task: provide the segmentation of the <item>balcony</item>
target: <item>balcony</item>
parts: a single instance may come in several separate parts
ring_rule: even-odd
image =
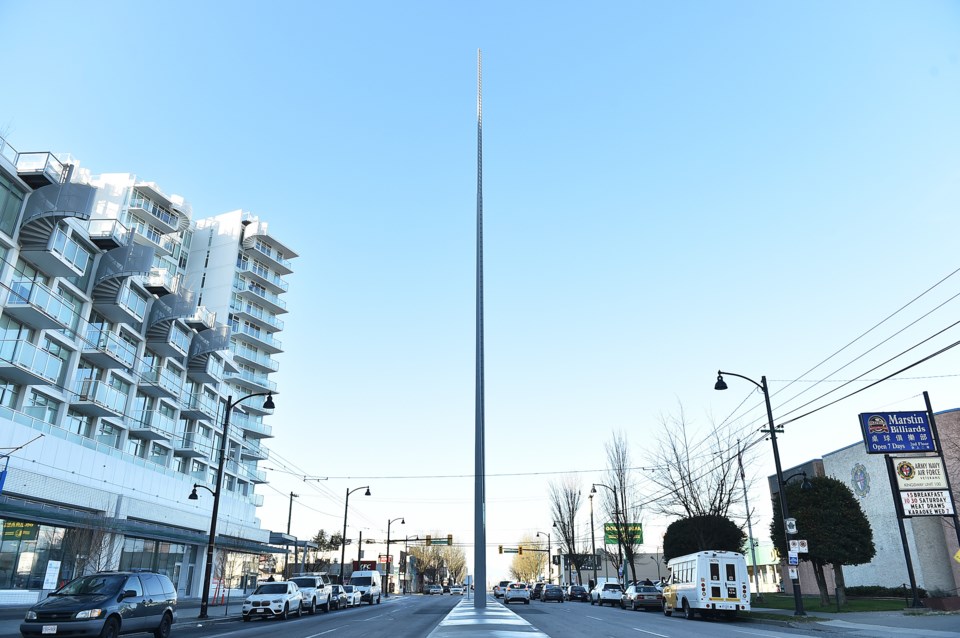
[[[208,458],[212,449],[213,443],[212,439],[208,437],[202,437],[196,434],[188,434],[174,444],[174,455],[189,458]]]
[[[238,477],[239,479],[248,481],[255,484],[262,484],[267,483],[266,474],[265,470],[260,470],[252,469],[241,465]]]
[[[33,281],[13,281],[10,286],[10,292],[4,313],[13,317],[19,322],[38,329],[58,329],[69,328],[74,326],[77,315],[72,306],[68,305],[65,301],[44,285]]]
[[[245,439],[256,438],[272,438],[272,427],[268,425],[264,424],[260,420],[243,413],[239,413],[235,411],[231,416],[231,425],[238,427],[243,431]]]
[[[77,412],[88,416],[103,417],[117,417],[123,415],[127,398],[126,394],[100,380],[85,379],[80,383],[76,393],[70,401],[70,407]]]
[[[146,189],[136,187],[132,196],[127,210],[165,234],[178,232],[180,221],[180,216],[164,206],[146,197],[141,191]]]
[[[63,367],[63,361],[49,352],[32,343],[20,340],[0,340],[0,378],[6,379],[16,384],[29,385],[40,385],[57,384]]]
[[[93,298],[94,308],[109,321],[133,326],[137,326],[145,319],[147,307],[147,300],[135,292],[127,284],[121,284],[116,290],[116,294],[108,294],[98,295]]]
[[[186,396],[184,401],[180,409],[180,414],[181,418],[196,420],[206,420],[211,421],[215,419],[217,414],[217,407],[216,402],[203,393],[193,393]]]
[[[232,336],[270,354],[276,354],[282,351],[282,345],[280,341],[274,338],[271,334],[253,329],[247,326],[240,326],[232,332]]]
[[[176,430],[176,421],[156,410],[137,410],[128,421],[129,435],[138,438],[152,441],[161,440],[171,440]]]
[[[33,243],[24,241],[21,252],[26,259],[48,275],[60,277],[75,277],[82,276],[89,263],[91,256],[62,225],[58,224],[49,230],[49,234],[46,239],[40,236],[48,231],[43,224],[38,221],[22,233],[22,237],[26,238],[29,230],[41,244]]]
[[[61,182],[64,174],[64,164],[57,159],[52,153],[46,152],[17,153],[15,165],[19,177],[32,188],[36,189]]]
[[[252,440],[244,440],[241,448],[240,455],[241,460],[266,460],[268,457],[268,451],[258,441]]]
[[[232,288],[244,298],[266,307],[266,309],[276,314],[287,313],[287,304],[278,295],[265,290],[249,281],[243,284],[242,279],[240,284],[235,283]]]
[[[284,326],[283,321],[268,313],[262,309],[246,301],[238,301],[235,299],[231,299],[230,304],[230,308],[238,318],[247,320],[253,322],[269,332],[276,332],[282,330]]]
[[[89,326],[86,335],[86,341],[81,352],[82,357],[98,367],[110,369],[117,368],[133,369],[136,359],[137,348],[114,332],[104,332]]]
[[[247,262],[237,269],[246,275],[251,279],[262,284],[269,289],[276,293],[282,293],[287,292],[289,288],[289,284],[278,275],[254,263]]]
[[[180,276],[173,273],[167,269],[157,268],[152,268],[149,275],[144,278],[144,287],[153,294],[160,296],[176,293],[179,288]]]
[[[263,241],[257,241],[265,235],[252,234],[250,237],[244,237],[243,246],[248,252],[250,256],[261,261],[265,261],[274,270],[282,275],[293,273],[291,261],[281,256],[279,251],[271,246],[266,245]],[[293,254],[288,249],[286,254]]]
[[[261,507],[264,503],[264,495],[254,493],[249,496],[250,503],[256,507]]]
[[[98,219],[89,221],[87,229],[88,235],[92,242],[98,247],[103,250],[108,250],[129,244],[131,240],[131,234],[129,230],[117,220],[107,219]]]
[[[168,322],[166,330],[158,330],[151,329],[148,333],[147,338],[147,342],[151,350],[160,356],[181,359],[189,353],[190,341],[192,333],[187,332],[179,327],[175,322]]]
[[[178,398],[182,392],[182,381],[181,377],[165,367],[159,368],[150,368],[141,370],[139,388],[143,394],[157,398]]]
[[[269,372],[276,372],[280,366],[277,361],[264,354],[238,343],[232,343],[231,347],[234,357],[238,362],[243,363],[261,368]]]
[[[157,254],[165,256],[172,254],[176,242],[171,238],[161,233],[154,227],[140,223],[135,223],[134,218],[125,218],[133,227],[134,236],[133,234],[134,241],[142,245],[154,248]]]
[[[208,310],[202,306],[198,306],[191,316],[184,318],[184,320],[189,327],[199,332],[214,328],[216,317],[216,313]]]
[[[277,389],[277,384],[269,380],[266,375],[256,374],[245,370],[227,376],[226,381],[230,383],[247,389],[251,392],[271,392],[276,393]]]

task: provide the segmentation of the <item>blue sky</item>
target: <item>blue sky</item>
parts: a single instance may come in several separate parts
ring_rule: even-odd
[[[722,394],[711,390],[718,367],[771,381],[777,418],[804,401],[786,400],[958,292],[955,276],[825,366],[783,392],[783,387],[957,268],[954,239],[960,190],[960,7],[949,2],[621,2],[361,3],[339,2],[0,2],[0,50],[8,69],[0,96],[0,130],[17,149],[69,152],[93,172],[130,171],[190,200],[197,218],[241,207],[260,216],[301,255],[291,278],[274,429],[263,525],[281,529],[291,489],[302,495],[294,506],[293,533],[340,529],[344,489],[370,483],[374,496],[351,504],[351,522],[367,536],[384,536],[387,518],[407,517],[402,535],[441,531],[472,540],[472,479],[378,477],[470,475],[473,468],[473,291],[476,157],[476,49],[483,48],[488,472],[542,474],[488,479],[488,539],[492,547],[550,527],[545,485],[562,471],[578,471],[587,490],[605,464],[603,446],[614,429],[627,432],[637,465],[654,465],[660,417],[683,410],[702,432],[726,418],[752,390],[744,381]],[[780,443],[785,467],[858,441],[857,412],[879,409],[923,409],[919,393],[929,389],[936,410],[958,407],[957,356],[952,350],[904,376],[789,425]],[[949,303],[831,378],[848,380],[953,322],[957,303]],[[903,359],[903,366],[957,339],[955,328]],[[748,470],[759,479],[774,471],[769,448],[762,448]],[[647,549],[654,551],[664,522],[649,516]],[[762,518],[770,515],[762,484],[751,499]],[[742,418],[744,438],[754,434],[759,411]],[[496,581],[507,563],[492,555],[488,576]],[[655,496],[638,471],[638,494]],[[831,386],[823,382],[802,397],[813,399]],[[302,482],[298,474],[331,479]]]

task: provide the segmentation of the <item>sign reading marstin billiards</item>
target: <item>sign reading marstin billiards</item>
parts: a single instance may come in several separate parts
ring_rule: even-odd
[[[885,412],[861,413],[859,417],[868,454],[881,454],[911,452],[936,452],[929,420],[926,412]]]

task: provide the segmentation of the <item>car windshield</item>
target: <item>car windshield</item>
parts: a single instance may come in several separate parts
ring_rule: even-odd
[[[643,586],[638,588],[638,591],[642,593],[659,593],[659,591],[656,587],[652,586]]]
[[[583,587],[579,586],[575,586],[571,588],[571,592],[576,592],[581,593],[579,592],[584,592],[585,590]]]
[[[282,583],[273,583],[269,584],[265,584],[261,585],[254,591],[254,595],[275,594],[283,594],[287,593],[287,585]]]
[[[508,586],[511,589],[517,590],[521,590],[526,589],[526,585],[522,583],[514,583]]]
[[[316,587],[316,581],[311,578],[293,578],[292,581],[302,588],[309,587]]]
[[[371,586],[371,577],[367,576],[368,577],[357,577],[351,579],[352,584],[356,586]]]
[[[106,575],[100,574],[81,577],[76,579],[68,583],[54,593],[58,595],[111,595],[118,592],[127,578],[127,575],[115,574]]]
[[[615,584],[607,583],[609,584],[604,584],[603,590],[605,591],[616,590],[621,590],[621,586],[619,584]]]
[[[344,586],[344,591],[348,593],[352,593],[354,590],[354,586],[352,585],[348,585]]]

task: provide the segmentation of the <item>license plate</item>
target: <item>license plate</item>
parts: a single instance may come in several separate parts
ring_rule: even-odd
[[[262,608],[260,608],[255,611],[258,613],[264,613],[266,610]]]
[[[42,634],[57,634],[57,625],[44,625],[42,628]]]

